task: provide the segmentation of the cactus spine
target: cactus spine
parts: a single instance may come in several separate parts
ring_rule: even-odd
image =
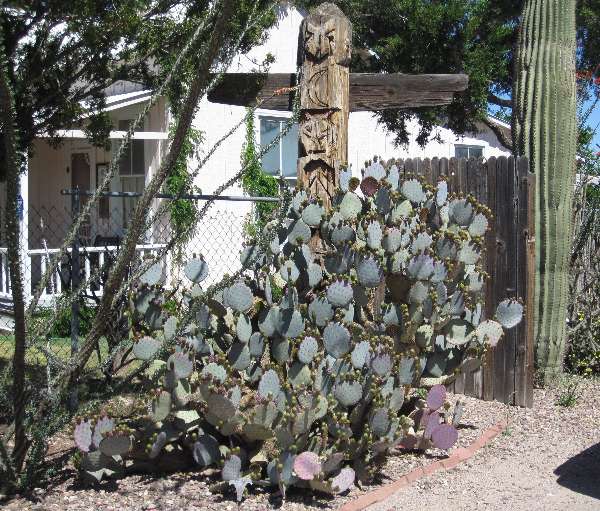
[[[534,311],[536,365],[545,380],[560,371],[565,344],[568,291],[568,260],[572,238],[571,205],[574,183],[577,130],[576,113],[575,53],[576,46],[575,0],[526,0],[524,7],[517,48],[515,95],[513,122],[514,145],[516,152],[529,158],[531,171],[535,174],[536,190],[536,212],[535,216],[536,244],[535,306]]]

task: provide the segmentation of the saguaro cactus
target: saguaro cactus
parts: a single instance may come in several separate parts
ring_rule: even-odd
[[[576,47],[575,0],[526,0],[524,7],[517,48],[515,95],[515,109],[513,117],[513,141],[516,152],[529,158],[531,171],[535,174],[536,186],[536,284],[534,317],[536,352],[536,364],[545,379],[560,371],[565,344],[568,290],[568,260],[572,236],[571,205],[574,184],[577,128],[576,115],[575,52]]]

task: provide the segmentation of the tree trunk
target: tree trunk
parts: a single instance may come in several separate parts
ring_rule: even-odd
[[[536,180],[536,259],[534,320],[536,365],[545,382],[561,370],[565,344],[569,278],[569,260],[572,237],[571,209],[574,185],[577,135],[575,56],[576,45],[575,0],[526,0],[524,7],[517,45],[513,124],[513,141],[516,154],[527,156]]]
[[[27,441],[24,422],[25,414],[25,361],[26,339],[25,310],[24,293],[22,275],[22,264],[19,247],[20,239],[18,211],[19,181],[19,157],[17,137],[15,130],[15,123],[16,119],[12,89],[8,79],[4,49],[2,48],[0,76],[0,105],[2,120],[2,129],[4,137],[4,153],[2,157],[3,163],[6,170],[6,186],[7,194],[6,221],[7,255],[13,302],[14,320],[13,390],[14,436],[15,441],[12,455],[16,472],[20,471],[25,457]]]

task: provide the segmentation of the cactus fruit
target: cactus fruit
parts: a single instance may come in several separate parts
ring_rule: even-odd
[[[127,468],[141,462],[157,464],[164,458],[193,459],[201,469],[222,464],[223,487],[233,487],[241,499],[251,481],[277,485],[282,492],[294,485],[332,494],[348,490],[356,478],[366,482],[374,473],[372,462],[399,444],[447,449],[455,442],[456,431],[447,411],[444,386],[463,371],[475,370],[486,347],[498,342],[504,328],[513,326],[523,312],[519,302],[503,302],[493,318],[481,323],[483,271],[480,266],[485,209],[473,199],[449,194],[444,180],[432,187],[413,177],[401,179],[398,166],[375,159],[366,169],[363,187],[352,178],[332,200],[333,208],[327,212],[303,191],[297,191],[278,221],[267,223],[261,236],[248,244],[241,257],[248,269],[205,292],[198,283],[209,270],[201,257],[194,257],[186,267],[191,289],[184,288],[178,311],[166,314],[166,298],[173,291],[142,285],[132,295],[133,354],[148,365],[146,408],[142,416],[124,423],[134,426],[132,433],[106,418],[76,424],[74,435],[79,448],[92,456],[86,463],[99,478],[110,473],[117,457]],[[432,386],[426,401],[419,405],[420,419],[412,411],[411,387]],[[319,253],[314,253],[307,241],[317,237],[321,244]]]

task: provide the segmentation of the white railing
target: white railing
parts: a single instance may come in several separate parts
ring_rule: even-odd
[[[30,295],[33,291],[31,283],[35,286],[59,253],[60,249],[29,249],[27,253],[27,259],[25,263],[25,295]],[[80,280],[85,281],[99,268],[105,265],[109,254],[118,252],[119,246],[101,246],[97,247],[83,246],[79,249],[80,269]],[[64,284],[70,280],[70,262],[66,259],[58,265],[47,286],[42,290],[41,299],[42,304],[46,303],[54,297],[62,293]],[[7,249],[0,246],[0,298],[11,299],[12,295],[8,267]],[[156,255],[160,249],[164,248],[165,244],[146,244],[136,246],[136,261],[140,261],[147,257]],[[103,293],[101,286],[96,280],[92,279],[85,291],[87,295],[93,293],[99,296]],[[163,260],[163,269],[166,277],[169,266],[167,256]],[[70,247],[67,251],[69,255],[73,252]]]
[[[10,288],[10,283],[8,263],[7,252],[7,248],[0,248],[0,298],[12,298],[12,294]]]

